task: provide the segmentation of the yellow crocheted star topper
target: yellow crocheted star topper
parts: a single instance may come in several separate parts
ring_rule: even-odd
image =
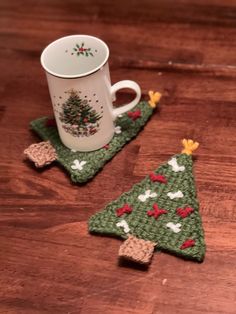
[[[150,98],[149,102],[148,100],[149,105],[153,108],[156,108],[157,104],[160,101],[161,95],[162,97],[161,93],[152,91],[149,91],[148,94]]]
[[[184,149],[180,152],[183,154],[191,155],[193,151],[197,149],[199,145],[199,143],[197,142],[192,141],[194,140],[188,139],[184,139],[183,138],[182,143],[184,147]]]

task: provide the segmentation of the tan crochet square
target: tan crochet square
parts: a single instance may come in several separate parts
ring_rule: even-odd
[[[50,143],[49,141],[45,141],[39,143],[30,145],[27,149],[24,150],[24,154],[28,157],[27,158],[34,162],[36,167],[42,167],[51,163],[57,158],[56,151]]]
[[[139,239],[134,236],[130,235],[126,241],[120,246],[119,252],[119,256],[129,260],[137,262],[137,263],[146,264],[150,263],[154,250],[156,244],[150,241]]]

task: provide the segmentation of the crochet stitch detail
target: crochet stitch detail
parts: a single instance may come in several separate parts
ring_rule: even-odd
[[[124,219],[122,220],[115,225],[118,227],[124,228],[123,229],[125,233],[129,233],[130,229],[126,221]]]
[[[159,174],[155,174],[153,171],[149,176],[151,180],[151,181],[156,182],[158,182],[166,184],[167,182],[166,178],[165,177],[165,176]]]
[[[181,230],[181,224],[179,223],[175,224],[172,222],[170,222],[166,224],[167,227],[171,229],[174,233],[179,233]]]
[[[152,91],[150,91],[148,92],[150,99],[148,102],[149,104],[152,108],[156,108],[157,104],[160,101],[161,95],[162,97],[161,93]]]
[[[44,141],[39,143],[30,145],[27,149],[24,150],[24,154],[25,154],[27,158],[33,162],[37,168],[43,167],[52,163],[57,158],[56,151],[53,147],[49,141]]]
[[[184,153],[188,155],[191,155],[193,151],[197,149],[199,145],[199,143],[198,142],[194,142],[194,141],[190,139],[186,140],[188,139],[184,139],[183,138],[182,143],[184,147],[184,148],[181,153]]]
[[[183,195],[182,191],[178,190],[177,192],[171,192],[167,193],[167,196],[171,199],[183,198],[184,195]]]
[[[119,256],[125,259],[133,261],[138,263],[145,264],[149,264],[151,260],[154,250],[156,244],[150,241],[146,241],[141,239],[139,239],[131,235],[130,235],[126,241],[120,246],[119,252]]]
[[[149,216],[153,216],[156,220],[160,215],[164,214],[167,214],[168,212],[168,211],[163,209],[159,209],[157,204],[154,204],[153,206],[153,210],[151,210],[147,211],[147,215]]]
[[[127,213],[128,214],[130,214],[132,212],[132,208],[127,204],[126,203],[123,207],[116,209],[116,215],[119,217]]]
[[[171,166],[173,171],[175,172],[184,171],[185,169],[185,167],[183,166],[179,166],[177,162],[176,158],[173,157],[172,159],[168,161],[168,165],[169,165]]]
[[[186,240],[181,246],[180,249],[183,250],[194,246],[195,244],[195,240],[191,239]]]
[[[141,110],[139,109],[133,112],[131,111],[127,113],[128,117],[134,121],[141,117]]]
[[[176,210],[177,214],[183,218],[185,218],[191,214],[194,210],[194,209],[190,207],[185,207],[187,208],[177,208]]]
[[[152,194],[151,190],[147,190],[143,193],[145,194],[140,194],[138,197],[139,201],[144,202],[150,198],[154,198],[158,195],[154,192]]]
[[[80,161],[77,159],[76,158],[73,162],[72,166],[71,164],[71,169],[79,171],[82,171],[84,166],[85,166],[87,162],[85,161]]]

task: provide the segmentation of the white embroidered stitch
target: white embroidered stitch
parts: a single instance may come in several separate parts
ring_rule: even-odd
[[[77,160],[74,160],[72,165],[71,166],[72,169],[75,170],[79,170],[79,171],[83,170],[83,166],[88,162],[84,161],[80,161],[76,159]]]
[[[179,190],[176,192],[171,192],[167,193],[167,195],[170,199],[181,198],[184,196],[182,192]]]
[[[130,229],[127,222],[124,220],[122,220],[115,225],[118,227],[122,227],[123,228],[125,233],[129,233]]]
[[[169,165],[171,166],[173,171],[176,172],[184,171],[185,170],[185,166],[179,166],[177,162],[177,160],[174,156],[172,159],[168,161],[168,165]]]
[[[148,198],[153,198],[157,196],[157,194],[155,192],[151,193],[151,190],[147,190],[146,189],[145,194],[142,194],[138,196],[138,198],[141,202],[145,202]]]
[[[174,233],[179,233],[181,230],[181,224],[179,223],[175,224],[172,222],[170,222],[166,224],[167,227],[171,229]]]
[[[72,150],[70,151],[75,153],[77,151],[74,149],[70,149]]]
[[[122,131],[120,126],[116,126],[115,129],[115,134],[120,134]]]

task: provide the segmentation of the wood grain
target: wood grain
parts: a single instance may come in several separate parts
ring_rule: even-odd
[[[41,0],[37,1],[23,0],[0,1],[0,74],[1,78],[0,127],[0,180],[1,184],[0,223],[0,313],[35,314],[39,313],[172,314],[214,313],[233,314],[236,308],[236,272],[235,268],[236,250],[235,238],[236,234],[236,93],[235,89],[236,67],[235,41],[236,33],[236,0],[169,0],[125,1],[91,0],[83,1]],[[82,186],[71,184],[65,170],[56,166],[51,166],[44,170],[36,170],[29,162],[25,161],[22,153],[25,147],[40,139],[28,129],[29,120],[52,113],[45,76],[40,66],[39,57],[43,48],[54,39],[73,33],[83,33],[98,36],[107,42],[111,50],[110,67],[113,82],[124,79],[134,79],[141,85],[144,99],[149,89],[159,90],[164,94],[160,107],[139,136],[114,157],[93,180]],[[134,184],[180,149],[180,139],[184,137],[192,137],[201,143],[195,162],[195,172],[207,247],[206,260],[201,264],[185,261],[164,253],[156,254],[148,270],[126,264],[118,264],[117,255],[121,240],[88,235],[87,222],[89,217]],[[131,95],[125,89],[120,95],[119,102],[130,100]]]

